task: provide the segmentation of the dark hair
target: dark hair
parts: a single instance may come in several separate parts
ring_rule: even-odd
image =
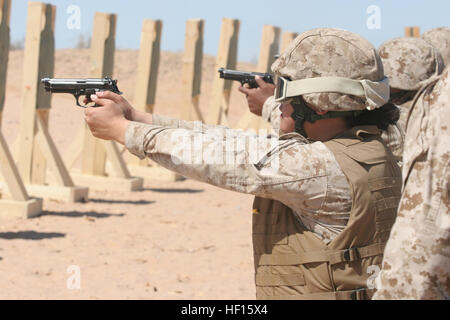
[[[387,130],[387,127],[396,123],[400,116],[400,111],[398,107],[391,103],[387,103],[381,107],[374,110],[365,110],[357,116],[353,118],[346,118],[347,124],[350,128],[355,126],[368,125],[376,125],[379,129],[383,130]]]

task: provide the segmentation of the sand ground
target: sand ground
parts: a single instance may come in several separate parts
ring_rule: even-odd
[[[168,182],[146,179],[143,191],[129,192],[90,190],[89,202],[73,204],[44,199],[44,213],[38,218],[26,219],[0,218],[0,299],[254,299],[253,264],[251,234],[251,210],[252,196],[228,191],[191,180]],[[176,117],[180,113],[181,101],[180,85],[182,53],[163,52],[161,58],[155,112]],[[12,151],[19,127],[22,98],[23,51],[11,51],[9,59],[6,100],[3,112],[2,131]],[[62,155],[80,130],[84,122],[82,110],[74,105],[73,96],[57,95],[53,98],[49,121],[49,131]],[[57,50],[54,77],[87,77],[89,50]],[[119,79],[119,87],[129,101],[133,100],[137,51],[120,51],[116,52],[114,79]],[[201,109],[206,115],[211,84],[216,74],[214,57],[205,56],[203,61]],[[231,97],[230,123],[236,123],[247,110],[245,100],[237,90],[238,84],[234,83]],[[255,70],[255,65],[240,62],[238,70]]]

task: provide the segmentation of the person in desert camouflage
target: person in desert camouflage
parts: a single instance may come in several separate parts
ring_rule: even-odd
[[[442,56],[445,66],[448,66],[450,62],[450,27],[440,27],[438,28],[432,29],[425,32],[421,35],[421,38],[430,44],[438,50]]]
[[[422,88],[412,105],[406,121],[407,126],[403,162],[403,190],[398,215],[386,247],[383,265],[374,299],[450,299],[450,172],[449,168],[450,158],[450,118],[449,114],[450,88],[450,69],[447,67],[442,76],[431,79],[429,84]]]
[[[378,52],[382,60],[386,76],[389,78],[390,88],[390,102],[400,107],[400,118],[398,123],[404,133],[406,118],[412,101],[418,90],[426,83],[428,79],[440,74],[444,68],[442,57],[438,50],[424,40],[419,38],[409,37],[390,39],[385,42],[379,47]]]
[[[244,94],[245,94],[250,112],[258,116],[262,117],[265,122],[270,123],[274,134],[284,134],[280,129],[280,116],[281,112],[280,107],[281,103],[275,101],[273,94],[275,90],[275,85],[264,81],[263,79],[257,76],[256,79],[258,86],[257,88],[252,88],[247,85],[240,86],[238,90]],[[401,165],[402,151],[404,140],[404,131],[401,126],[396,123],[388,126],[383,130],[381,132],[382,139],[396,158],[397,162]]]
[[[366,299],[372,296],[373,288],[368,284],[375,266],[381,267],[383,251],[396,215],[400,192],[401,181],[400,170],[394,158],[380,138],[380,130],[398,120],[398,109],[388,104],[389,88],[380,59],[374,47],[364,38],[344,30],[322,28],[312,30],[298,36],[284,54],[272,65],[272,70],[279,76],[276,100],[282,102],[280,124],[282,135],[274,139],[224,127],[172,119],[158,115],[140,112],[133,109],[123,97],[110,92],[100,92],[92,97],[93,101],[102,107],[85,109],[85,119],[94,136],[104,139],[112,139],[124,144],[129,151],[140,158],[148,157],[161,165],[182,175],[220,187],[257,196],[253,205],[253,241],[256,293],[257,299]]]

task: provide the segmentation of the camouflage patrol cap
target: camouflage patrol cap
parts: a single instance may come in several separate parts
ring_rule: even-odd
[[[422,34],[421,38],[433,46],[439,51],[442,56],[445,67],[450,63],[450,28],[446,27],[441,27],[439,28],[431,29]]]
[[[431,45],[422,39],[411,37],[404,37],[389,40],[383,43],[380,47],[378,52],[382,60],[386,76],[389,77],[390,88],[412,91],[418,90],[423,85],[425,81],[432,77],[441,73],[443,68],[443,63],[442,58],[438,51]]]
[[[318,28],[300,34],[272,65],[272,71],[278,75],[292,80],[297,80],[320,77],[340,77],[357,80],[383,81],[384,77],[383,65],[375,49],[369,41],[354,33],[345,30],[329,28]],[[368,103],[364,98],[336,92],[306,93],[302,95],[305,102],[323,111],[345,111],[366,109]]]

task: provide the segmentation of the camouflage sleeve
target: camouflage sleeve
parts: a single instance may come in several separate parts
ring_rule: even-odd
[[[450,175],[449,167],[450,151],[450,120],[448,116],[450,96],[450,87],[449,68],[447,71],[434,88],[426,91],[421,94],[414,105],[408,118],[403,159],[403,177],[404,185],[397,218],[386,246],[382,268],[377,286],[378,290],[373,299],[450,299],[450,201],[449,197]]]
[[[190,130],[194,130],[199,132],[222,136],[240,135],[253,134],[242,130],[232,130],[228,127],[219,125],[211,125],[205,124],[200,121],[193,121],[181,120],[169,117],[156,114],[152,114],[152,124],[165,127],[185,129]]]
[[[402,167],[402,160],[403,148],[405,136],[404,132],[401,126],[398,123],[393,125],[389,125],[387,130],[382,130],[381,138],[386,145],[392,153],[396,159],[400,167]]]
[[[152,114],[152,124],[155,125],[169,127],[175,128],[179,128],[180,126],[180,120],[166,116],[164,116],[157,114]]]
[[[127,128],[126,137],[126,147],[132,153],[141,158],[148,157],[163,166],[184,176],[230,190],[276,199],[285,203],[295,201],[301,205],[319,208],[322,200],[326,193],[330,169],[336,162],[331,152],[321,143],[305,144],[300,135],[292,135],[299,137],[284,140],[255,135],[239,135],[231,129],[225,130],[224,136],[214,135],[204,131],[175,128],[131,122]],[[294,204],[295,209],[301,210],[298,204]],[[308,198],[315,203],[308,203]]]
[[[275,98],[272,96],[267,99],[266,100],[263,106],[262,113],[262,117],[266,122],[271,123],[272,127],[274,133],[278,135],[280,134],[280,120],[281,112],[279,108],[280,104],[280,103],[275,102]]]

